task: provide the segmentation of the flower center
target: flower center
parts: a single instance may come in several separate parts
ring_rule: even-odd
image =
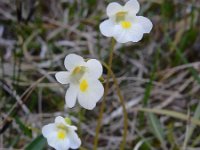
[[[125,18],[128,12],[124,11],[123,11],[116,13],[116,21],[117,23],[125,20]]]
[[[131,28],[132,25],[130,21],[123,21],[122,20],[121,25],[124,29],[128,29]]]
[[[81,81],[80,85],[80,89],[83,93],[84,92],[88,89],[88,81],[84,79],[84,80]]]
[[[62,130],[59,130],[57,134],[58,139],[62,140],[66,138],[66,131]]]
[[[76,67],[75,67],[71,74],[71,76],[74,82],[75,81],[77,83],[79,83],[80,79],[82,78],[86,71],[86,67],[82,66],[78,66]]]

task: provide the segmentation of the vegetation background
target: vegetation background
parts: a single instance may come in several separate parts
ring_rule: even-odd
[[[65,70],[63,63],[65,56],[70,53],[75,53],[87,58],[96,58],[102,61],[107,62],[111,45],[111,39],[102,36],[99,30],[99,25],[106,17],[106,5],[112,1],[106,0],[0,0],[0,7],[0,128],[0,150],[19,149],[35,150],[50,149],[47,145],[46,141],[41,135],[41,127],[53,121],[55,117],[59,115],[63,116],[70,115],[74,124],[79,127],[78,132],[82,140],[82,149],[93,149],[95,133],[100,110],[101,101],[93,111],[86,111],[77,106],[72,109],[63,109],[64,103],[64,95],[67,88],[57,83],[54,76],[55,71]],[[112,69],[118,80],[121,91],[125,99],[125,103],[128,116],[128,131],[125,144],[127,150],[200,150],[200,132],[199,128],[200,122],[200,79],[199,75],[200,69],[200,0],[139,0],[141,7],[139,14],[149,18],[154,24],[152,32],[144,37],[139,43],[116,44]],[[111,79],[109,93],[105,102],[106,106],[103,116],[102,126],[99,137],[98,150],[118,150],[121,142],[123,133],[123,118],[122,107]],[[145,110],[140,110],[141,107],[150,108]],[[126,1],[117,0],[122,4]],[[104,77],[106,74],[106,68],[104,68]]]

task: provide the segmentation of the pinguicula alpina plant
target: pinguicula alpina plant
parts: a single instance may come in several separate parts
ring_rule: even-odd
[[[110,52],[108,68],[109,68],[107,76],[107,81],[105,87],[105,96],[108,92],[109,86],[109,79],[111,75],[111,69],[112,65],[113,53],[115,46],[115,40],[119,43],[136,42],[140,41],[143,37],[144,33],[149,33],[152,29],[153,25],[151,21],[149,19],[142,16],[137,16],[138,11],[139,13],[140,6],[137,0],[128,0],[124,6],[123,6],[118,3],[114,2],[110,3],[107,7],[106,14],[107,12],[108,19],[104,21],[99,25],[100,31],[104,36],[108,37],[112,37],[112,42]],[[121,104],[122,104],[124,120],[124,129],[123,138],[120,146],[120,150],[123,150],[125,147],[126,137],[128,125],[128,122],[126,109],[124,99],[120,91],[120,90],[117,91]],[[98,136],[100,131],[103,113],[105,105],[105,97],[102,102],[100,114],[97,125],[94,143],[94,149],[96,150],[98,145]],[[115,86],[119,88],[118,84],[119,83],[115,82]]]
[[[80,147],[81,143],[81,141],[76,132],[77,128],[76,126],[71,125],[71,120],[68,118],[64,118],[60,116],[59,116],[55,118],[55,122],[44,126],[42,129],[42,133],[45,138],[47,138],[47,141],[49,145],[57,150],[68,150],[69,148],[76,149]]]
[[[109,58],[109,63],[107,67],[108,71],[107,79],[105,87],[105,95],[104,92],[104,88],[102,84],[99,80],[103,72],[103,68],[101,64],[98,60],[94,59],[90,59],[85,61],[83,57],[75,54],[71,54],[67,55],[64,61],[64,65],[66,69],[66,71],[57,72],[55,76],[57,81],[62,84],[68,84],[69,87],[65,95],[65,100],[67,108],[71,108],[75,106],[77,100],[82,107],[89,110],[93,109],[104,94],[104,101],[109,88],[109,79],[111,75],[112,70],[111,70],[113,54],[115,43],[113,41],[112,45]],[[109,37],[113,37],[116,41],[120,43],[133,42],[137,42],[142,39],[144,33],[148,33],[152,30],[153,25],[149,19],[142,16],[137,16],[138,11],[139,13],[140,6],[137,0],[130,0],[123,6],[115,2],[110,3],[107,8],[107,14],[109,18],[100,24],[100,32],[105,36]],[[76,149],[80,147],[81,141],[75,131],[77,128],[71,125],[71,120],[68,118],[64,118],[60,117],[56,117],[55,122],[44,126],[42,129],[42,133],[44,137],[46,137],[49,145],[57,150],[68,150],[69,148]],[[115,77],[113,77],[115,83],[118,90],[118,95],[122,105],[124,117],[124,133],[122,143],[120,147],[123,150],[125,146],[127,129],[127,118],[126,109],[124,104],[124,100],[120,91]],[[105,105],[103,100],[100,111],[100,116],[97,125],[96,133],[94,143],[94,149],[97,150],[98,140],[98,134],[100,130],[101,122]]]
[[[125,43],[130,41],[135,42],[139,42],[142,38],[144,33],[148,33],[151,31],[152,27],[152,23],[149,19],[142,16],[137,16],[138,11],[139,13],[140,6],[137,0],[130,0],[123,6],[115,2],[110,3],[107,7],[107,15],[109,18],[101,23],[100,26],[100,30],[103,35],[109,37],[114,37],[118,43]]]
[[[65,69],[66,67],[67,71],[63,71],[56,73],[55,78],[56,76],[57,81],[61,83],[62,84],[69,84],[69,88],[67,91],[65,96],[66,106],[70,108],[74,107],[75,103],[76,103],[76,99],[78,99],[79,104],[86,109],[90,110],[94,108],[96,104],[101,98],[103,96],[104,90],[102,83],[99,80],[102,74],[103,69],[101,64],[98,60],[94,59],[90,59],[86,62],[81,56],[74,54],[70,54],[68,55],[67,55],[64,61]]]

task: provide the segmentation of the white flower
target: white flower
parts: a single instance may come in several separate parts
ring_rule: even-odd
[[[49,145],[57,150],[67,150],[70,148],[75,149],[79,148],[81,144],[81,140],[80,139],[76,133],[75,130],[77,130],[77,127],[71,125],[71,120],[68,118],[63,119],[65,118],[59,116],[55,118],[55,123],[51,123],[47,125],[45,125],[42,129],[42,133],[45,138],[47,138],[47,141]]]
[[[103,35],[109,37],[114,37],[118,43],[125,43],[130,41],[135,42],[137,42],[142,39],[144,33],[149,33],[153,27],[152,23],[149,19],[142,16],[136,16],[140,8],[139,4],[137,0],[130,0],[123,6],[115,2],[110,3],[107,8],[107,14],[109,18],[101,23],[100,26],[100,30]]]
[[[84,60],[81,56],[74,54],[71,54],[67,55],[64,61],[65,68],[69,71],[64,71],[56,73],[55,77],[56,77],[57,81],[61,83],[62,84],[69,84],[69,88],[66,93],[65,98],[66,103],[67,107],[71,108],[74,107],[75,103],[76,103],[76,99],[78,99],[79,104],[86,109],[90,109],[89,110],[93,109],[96,105],[96,104],[101,98],[103,96],[104,90],[103,86],[99,80],[102,74],[103,69],[101,64],[98,60],[94,59],[91,59],[86,62]]]

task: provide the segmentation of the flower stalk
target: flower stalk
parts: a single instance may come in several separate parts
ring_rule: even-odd
[[[103,116],[104,111],[105,107],[105,103],[106,97],[108,93],[109,87],[109,81],[111,74],[111,69],[108,70],[107,75],[105,89],[102,102],[100,107],[100,111],[98,120],[96,130],[94,142],[94,148],[92,149],[97,150],[99,137],[99,134],[101,127]],[[115,39],[112,38],[112,42],[110,52],[108,64],[108,67],[110,68],[112,67],[113,55],[116,42]]]
[[[122,97],[121,91],[119,87],[119,85],[117,79],[111,69],[108,65],[102,62],[103,66],[106,67],[107,70],[109,70],[113,79],[114,84],[117,92],[117,94],[119,98],[120,102],[122,106],[123,111],[124,123],[124,127],[123,138],[120,146],[120,150],[124,150],[125,145],[126,141],[127,132],[128,126],[128,117],[126,109],[125,101],[123,95]]]

